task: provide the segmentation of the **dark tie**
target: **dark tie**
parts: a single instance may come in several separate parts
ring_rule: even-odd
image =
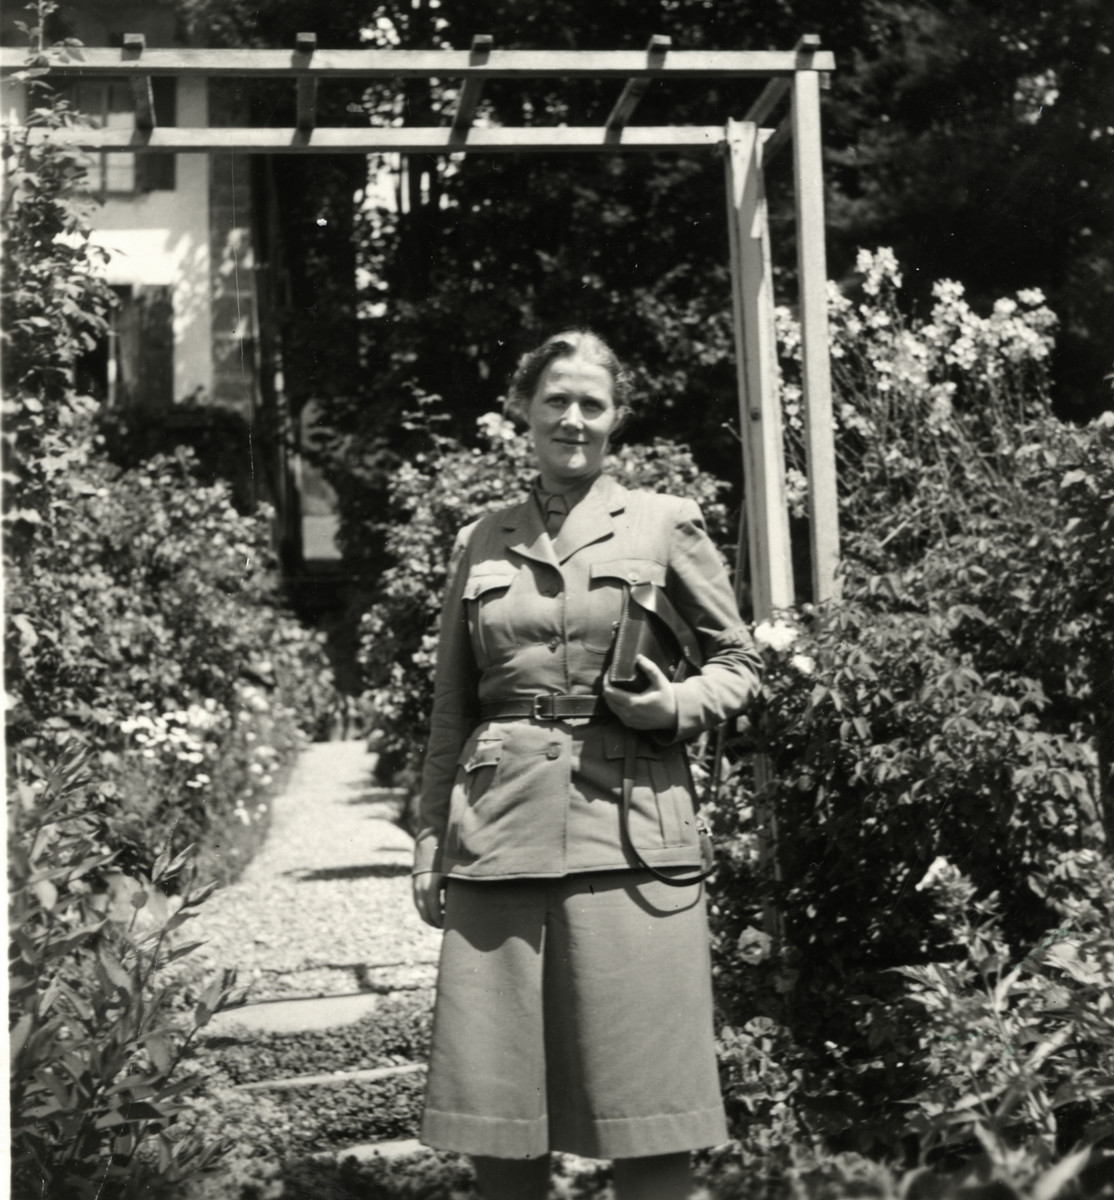
[[[560,532],[569,511],[567,500],[563,495],[555,494],[547,497],[545,508],[545,523],[547,531],[552,539]]]

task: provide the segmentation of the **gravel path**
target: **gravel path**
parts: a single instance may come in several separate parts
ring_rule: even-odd
[[[313,743],[302,755],[285,791],[274,801],[272,825],[264,844],[238,883],[219,890],[203,906],[189,933],[207,942],[194,959],[209,970],[235,966],[250,1002],[299,995],[329,995],[432,986],[440,935],[420,922],[410,899],[409,870],[413,839],[395,824],[399,794],[371,785],[373,759],[360,742]]]

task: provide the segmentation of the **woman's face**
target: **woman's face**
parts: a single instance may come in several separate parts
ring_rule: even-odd
[[[572,356],[554,360],[543,371],[526,413],[543,485],[548,490],[561,490],[600,473],[611,435],[619,423],[620,411],[613,400],[613,378],[606,368],[582,357]]]

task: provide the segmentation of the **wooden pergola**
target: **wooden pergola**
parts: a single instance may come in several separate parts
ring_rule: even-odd
[[[703,151],[724,155],[750,582],[756,621],[794,603],[774,322],[774,297],[764,170],[782,147],[792,144],[796,210],[813,598],[819,602],[836,597],[839,541],[828,341],[820,108],[820,75],[834,69],[834,58],[813,34],[802,37],[792,51],[673,51],[668,37],[654,36],[645,51],[534,51],[494,49],[490,35],[475,36],[470,50],[318,50],[314,33],[298,33],[293,50],[221,49],[148,49],[143,34],[126,34],[121,48],[71,48],[49,56],[49,76],[128,78],[135,101],[135,128],[30,129],[28,137],[84,151],[158,154],[233,152],[248,154],[612,152]],[[155,76],[289,80],[296,93],[295,127],[157,127],[151,81]],[[400,78],[461,79],[455,110],[447,125],[351,128],[317,125],[318,87],[336,80],[369,81]],[[486,80],[558,78],[615,81],[617,98],[603,125],[577,127],[480,127],[473,122]],[[743,117],[718,125],[635,126],[629,122],[651,82],[670,80],[765,80],[765,86]],[[0,48],[0,76],[27,70],[26,52]],[[774,126],[768,123],[788,101],[788,110]]]
[[[242,49],[147,49],[143,35],[127,34],[121,49],[75,48],[50,61],[49,75],[129,78],[135,102],[135,129],[29,130],[27,136],[78,150],[141,153],[422,154],[703,151],[724,156],[749,571],[755,621],[762,621],[794,601],[774,318],[774,293],[764,169],[783,147],[792,144],[795,200],[813,599],[820,602],[838,597],[839,538],[829,352],[820,109],[821,74],[834,70],[834,58],[813,34],[802,37],[792,51],[674,51],[667,37],[654,36],[645,51],[496,51],[489,36],[476,36],[470,50],[318,50],[313,33],[299,33],[293,51]],[[151,81],[154,76],[289,80],[296,93],[295,127],[157,127]],[[323,127],[316,123],[318,86],[337,80],[375,80],[400,78],[461,79],[462,85],[449,124],[433,127]],[[614,81],[618,95],[603,125],[582,127],[480,127],[473,122],[486,80],[560,78]],[[669,79],[765,80],[765,86],[743,116],[719,125],[632,126],[629,122],[651,82]],[[759,798],[757,811],[762,861],[779,880],[777,815]],[[0,76],[27,69],[24,52],[2,49]],[[771,776],[765,755],[754,760],[758,793]],[[780,933],[779,914],[767,904],[766,921],[771,932]],[[788,109],[773,126],[767,123],[788,101]]]

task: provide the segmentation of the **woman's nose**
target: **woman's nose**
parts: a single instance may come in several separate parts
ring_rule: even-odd
[[[565,409],[562,420],[564,424],[579,427],[583,425],[583,415],[578,403],[573,402]]]

